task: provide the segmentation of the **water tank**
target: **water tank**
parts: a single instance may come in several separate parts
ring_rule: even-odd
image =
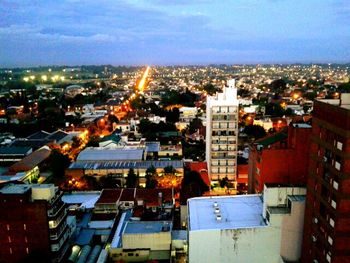
[[[89,255],[91,251],[91,246],[89,245],[85,245],[82,249],[78,259],[77,263],[84,263],[86,262]]]
[[[87,261],[87,263],[96,263],[98,257],[101,251],[102,247],[100,245],[96,245],[91,252]]]

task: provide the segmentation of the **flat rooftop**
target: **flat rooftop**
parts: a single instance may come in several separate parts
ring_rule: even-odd
[[[31,187],[30,185],[22,184],[15,184],[11,185],[7,185],[0,189],[0,193],[5,194],[23,194],[27,192]]]
[[[96,147],[94,148],[87,148],[79,153],[78,158],[77,156],[77,161],[108,161],[129,160],[142,160],[144,151],[142,149],[110,148],[106,148]]]
[[[170,221],[128,221],[125,227],[124,234],[144,234],[155,233],[166,232],[170,232],[172,228],[172,222]]]
[[[260,195],[242,195],[238,196],[205,197],[203,197],[188,199],[189,219],[189,231],[204,230],[231,229],[265,227],[266,224],[262,217],[263,205]],[[216,220],[215,207],[215,203],[220,210],[221,220]]]

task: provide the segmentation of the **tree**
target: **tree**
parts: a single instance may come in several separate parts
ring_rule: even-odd
[[[221,90],[213,85],[213,84],[210,83],[205,85],[204,84],[203,89],[210,95],[212,95]]]
[[[284,109],[282,107],[279,103],[268,103],[265,107],[265,114],[268,115],[279,117],[282,117],[285,113]]]
[[[82,141],[79,137],[75,136],[72,138],[72,148],[79,148],[82,143]]]
[[[286,82],[282,79],[277,79],[279,80],[275,80],[271,82],[270,87],[273,92],[277,92],[279,93],[285,90],[286,88]]]
[[[189,133],[192,134],[196,132],[197,130],[202,128],[203,126],[202,121],[197,117],[195,118],[190,122],[189,127]]]
[[[264,128],[262,126],[256,125],[249,125],[244,128],[244,133],[248,135],[250,137],[254,137],[252,138],[257,139],[262,138],[266,136],[266,132]]]
[[[137,181],[137,177],[136,173],[135,173],[133,168],[130,168],[128,173],[126,181],[126,185],[128,188],[132,188],[136,187]]]
[[[176,173],[176,169],[172,166],[170,165],[165,167],[164,168],[164,174],[175,174]]]
[[[228,177],[227,176],[225,177],[224,178],[219,180],[220,187],[223,188],[228,187],[229,183]]]
[[[119,119],[113,114],[109,114],[108,117],[108,121],[111,123],[118,123],[119,121]]]
[[[65,169],[69,166],[70,162],[70,160],[68,156],[63,154],[57,150],[52,150],[50,157],[50,161],[51,165],[50,166],[54,177],[63,177],[65,172]]]
[[[146,171],[146,188],[151,189],[153,189],[157,187],[157,182],[156,178],[157,174],[156,169],[152,164]]]
[[[100,140],[98,136],[97,136],[94,135],[90,137],[88,143],[85,145],[88,147],[97,147],[99,146],[99,142]]]

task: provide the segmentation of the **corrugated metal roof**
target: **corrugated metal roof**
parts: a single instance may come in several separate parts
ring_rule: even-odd
[[[183,160],[177,160],[155,161],[141,161],[143,160],[137,161],[97,161],[93,162],[89,161],[82,161],[78,160],[78,161],[70,165],[69,169],[84,169],[86,170],[91,169],[95,170],[102,169],[127,169],[131,168],[136,169],[146,169],[153,166],[157,169],[161,169],[170,166],[174,167],[175,169],[179,168],[183,168]]]
[[[78,161],[108,161],[129,160],[142,160],[144,151],[142,150],[144,149],[130,149],[120,148],[122,149],[116,148],[118,149],[112,148],[111,149],[105,148],[88,148],[82,151],[81,151],[77,158]]]

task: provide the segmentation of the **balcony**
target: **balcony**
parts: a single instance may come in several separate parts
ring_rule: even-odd
[[[57,218],[54,220],[50,220],[49,223],[49,228],[52,229],[56,228],[60,223],[61,223],[62,219],[66,218],[66,211],[63,212],[65,213],[61,213],[61,215]]]

